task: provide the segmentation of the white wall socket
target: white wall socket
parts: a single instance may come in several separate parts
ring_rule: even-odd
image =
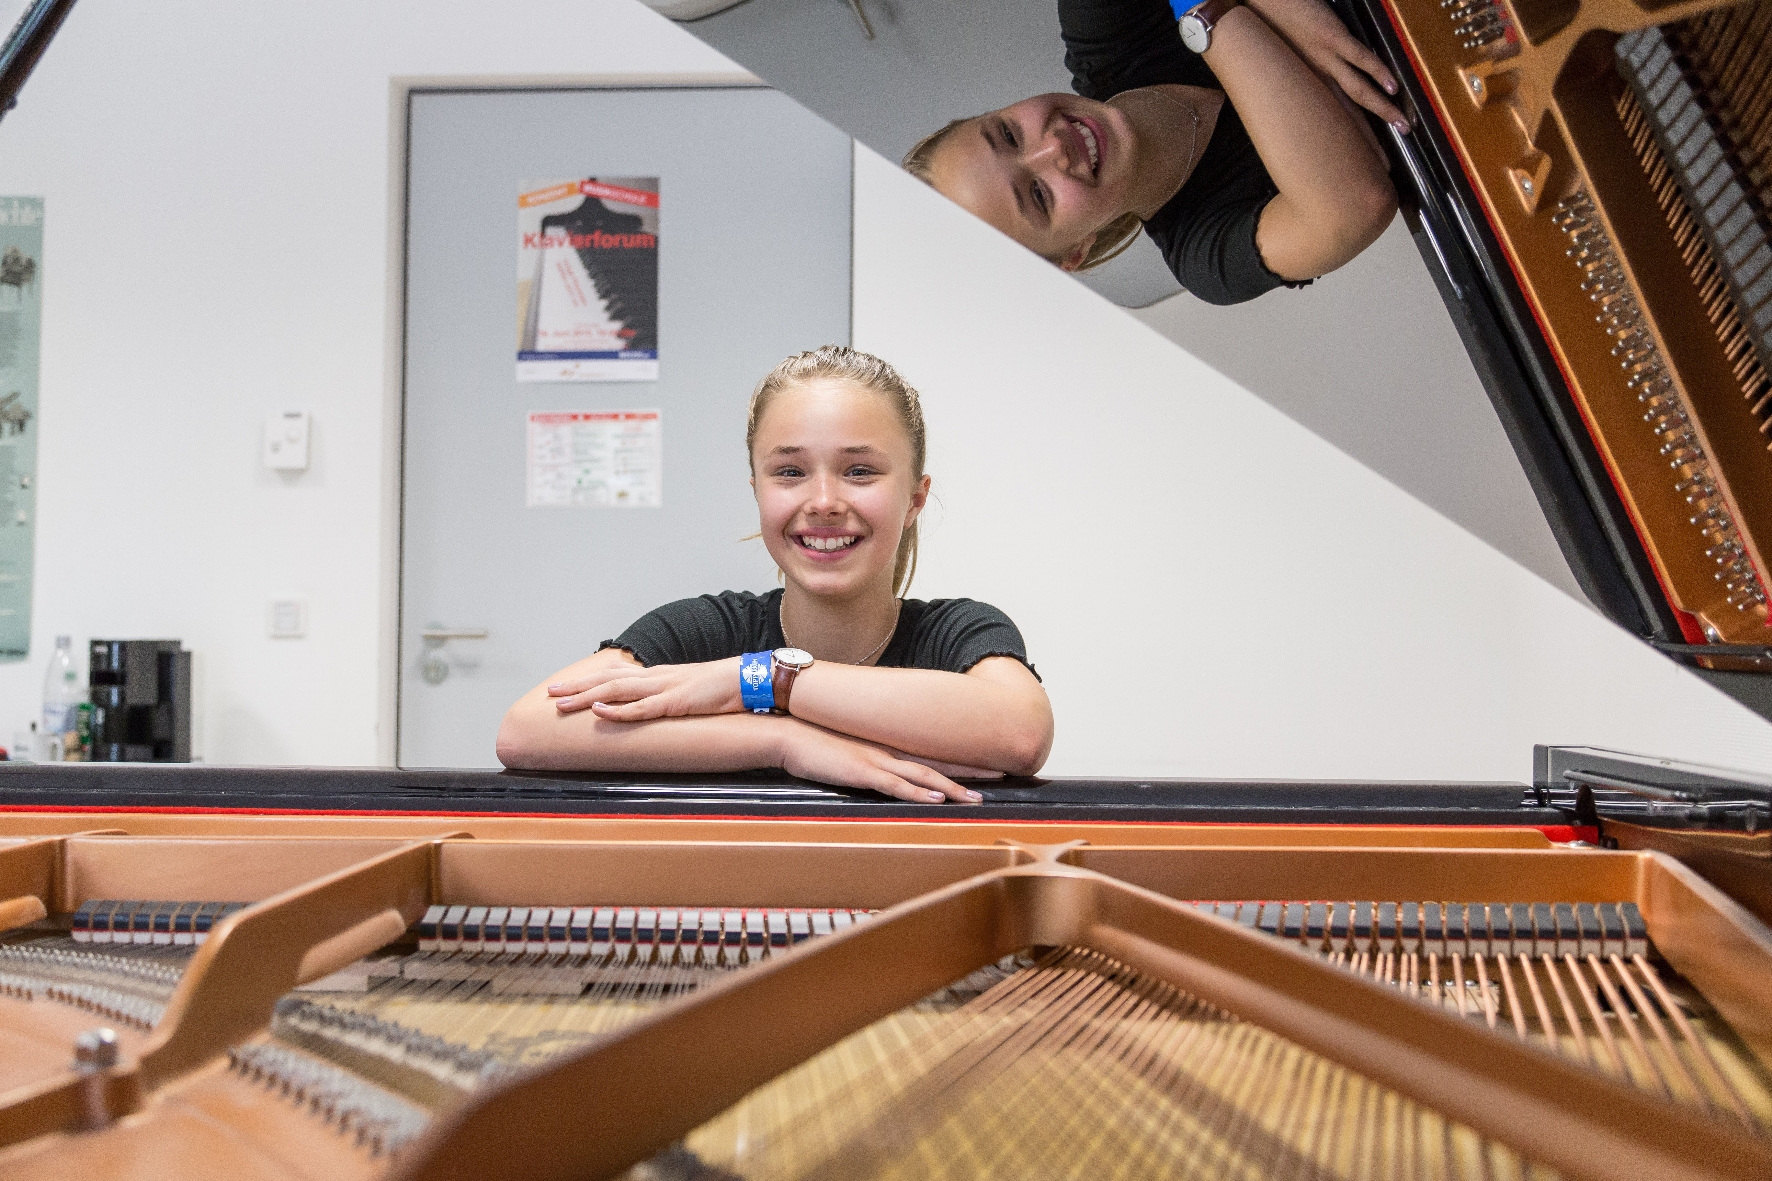
[[[305,600],[296,598],[270,600],[267,605],[266,623],[268,636],[272,638],[305,638],[307,612]]]
[[[311,424],[309,413],[304,411],[287,411],[268,418],[265,425],[264,446],[264,462],[269,468],[279,471],[306,471],[309,466]]]

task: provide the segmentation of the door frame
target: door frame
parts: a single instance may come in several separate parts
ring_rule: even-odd
[[[700,87],[769,87],[760,79],[744,70],[727,72],[508,76],[482,75],[390,77],[389,85],[386,291],[384,307],[384,367],[381,430],[382,440],[378,559],[376,759],[386,767],[398,766],[400,685],[404,658],[402,602],[404,501],[406,282],[410,113],[414,93],[630,89],[682,89]]]

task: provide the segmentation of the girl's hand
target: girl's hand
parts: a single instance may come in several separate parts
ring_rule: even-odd
[[[1343,23],[1322,0],[1247,0],[1250,5],[1304,61],[1364,109],[1376,115],[1405,135],[1410,128],[1402,111],[1385,96],[1397,93],[1397,81],[1378,56],[1350,34]]]
[[[577,679],[547,686],[547,692],[560,715],[591,709],[597,717],[610,721],[631,722],[659,718],[739,712],[743,709],[739,687],[739,658],[683,665],[661,665],[648,668],[627,664],[603,669]]]
[[[1000,773],[918,760],[881,746],[849,738],[808,724],[798,723],[785,735],[782,768],[799,777],[828,784],[869,789],[910,802],[939,803],[949,800],[975,803],[983,799],[978,793],[954,783],[943,771],[967,777],[1000,777]]]

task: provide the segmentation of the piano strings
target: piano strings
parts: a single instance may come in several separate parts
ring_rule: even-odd
[[[995,963],[847,1038],[763,1086],[631,1175],[631,1179],[1068,1176],[1533,1178],[1551,1174],[1515,1153],[1363,1077],[1093,951],[1056,947]],[[441,1112],[726,976],[869,917],[871,912],[743,908],[434,906],[402,941],[283,997],[268,1032],[228,1051],[231,1070],[301,1106],[375,1156],[399,1152]],[[1192,906],[1665,1097],[1719,1113],[1762,1137],[1772,1131],[1772,1080],[1698,994],[1661,968],[1634,903],[1198,902]],[[151,1030],[209,925],[240,904],[106,901],[81,907],[65,936],[43,928],[0,944],[0,988],[16,998],[72,1005]]]

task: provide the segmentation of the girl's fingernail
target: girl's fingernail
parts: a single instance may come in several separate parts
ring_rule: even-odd
[[[979,792],[968,789],[965,793],[966,798],[971,802],[981,802],[983,798]]]
[[[1397,131],[1400,135],[1407,135],[1410,131],[1410,127],[1406,120],[1396,120],[1391,123],[1392,128]]]
[[[1394,79],[1387,79],[1385,83],[1385,89],[1387,93],[1394,95],[1397,91],[1397,85]]]
[[[939,792],[929,791],[926,798],[931,802],[941,802],[946,798]]]
[[[554,684],[546,687],[549,692],[555,692],[563,690],[565,686],[562,684]]]

